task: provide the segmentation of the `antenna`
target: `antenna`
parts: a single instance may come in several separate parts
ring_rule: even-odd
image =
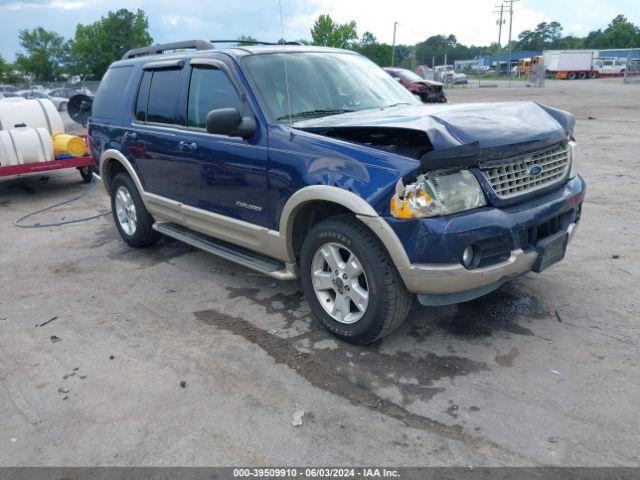
[[[288,81],[287,60],[287,56],[284,52],[286,42],[285,39],[285,34],[283,21],[282,8],[282,0],[278,0],[279,6],[280,19],[281,27],[282,43],[282,47],[284,55],[284,64],[285,78],[286,94],[288,111],[289,123],[290,127],[292,123],[291,109],[289,89]]]

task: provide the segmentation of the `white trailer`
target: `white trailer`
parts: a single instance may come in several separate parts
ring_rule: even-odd
[[[566,50],[564,51],[544,51],[544,58],[545,67],[548,77],[567,79],[574,79],[595,78],[598,72],[593,68],[593,58],[597,55],[597,51],[591,50]]]

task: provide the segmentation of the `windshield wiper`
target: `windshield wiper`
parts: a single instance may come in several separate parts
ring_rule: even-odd
[[[344,109],[316,109],[313,110],[298,112],[281,116],[276,118],[276,120],[284,120],[290,118],[296,118],[312,116],[321,115],[332,115],[351,112],[354,110]]]

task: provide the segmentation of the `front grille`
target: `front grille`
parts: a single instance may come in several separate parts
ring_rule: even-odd
[[[562,142],[551,147],[532,153],[504,160],[492,160],[481,163],[481,170],[497,196],[502,199],[507,199],[519,196],[557,183],[564,179],[570,166],[568,146],[566,142]],[[533,176],[529,173],[534,166],[540,167],[540,174]]]

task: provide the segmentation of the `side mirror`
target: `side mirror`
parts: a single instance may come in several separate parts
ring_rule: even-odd
[[[206,129],[208,133],[246,138],[252,136],[255,132],[257,128],[255,120],[252,116],[242,117],[237,108],[222,108],[210,111],[207,116],[206,123]]]

